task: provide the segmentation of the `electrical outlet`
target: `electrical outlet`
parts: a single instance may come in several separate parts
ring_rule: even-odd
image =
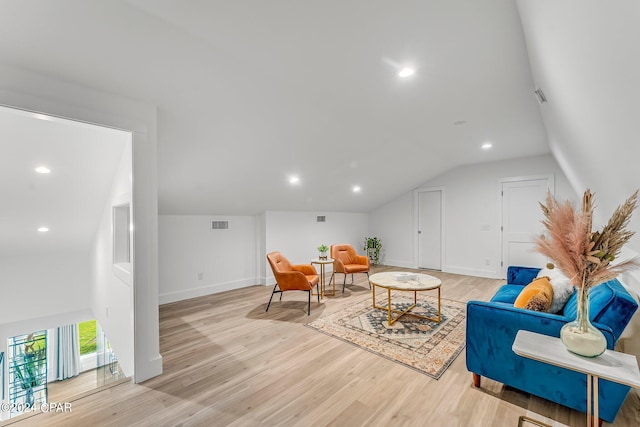
[[[485,265],[489,266],[490,264],[491,266],[491,260],[488,258],[486,258],[485,261]]]
[[[203,272],[198,272],[197,275],[197,279],[199,280],[203,280]]]
[[[107,306],[105,309],[105,313],[107,318],[109,317],[109,309]]]

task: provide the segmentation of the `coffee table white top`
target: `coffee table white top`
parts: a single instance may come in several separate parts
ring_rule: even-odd
[[[583,373],[588,374],[633,387],[640,387],[640,373],[636,357],[632,355],[609,350],[605,350],[603,354],[594,358],[581,357],[568,351],[559,338],[522,330],[518,330],[512,349],[518,355]]]
[[[426,274],[401,272],[382,272],[380,273],[376,273],[370,276],[369,281],[374,285],[381,287],[395,290],[418,291],[434,289],[441,287],[441,280],[435,277]]]

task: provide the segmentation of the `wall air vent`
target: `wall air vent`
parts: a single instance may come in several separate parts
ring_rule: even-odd
[[[227,229],[229,228],[229,222],[227,221],[212,221],[212,227],[211,225],[212,230]]]
[[[317,216],[317,222],[326,222],[326,216]]]
[[[547,101],[547,99],[542,89],[539,88],[534,91],[534,92],[536,96],[539,103],[540,104],[546,103]]]

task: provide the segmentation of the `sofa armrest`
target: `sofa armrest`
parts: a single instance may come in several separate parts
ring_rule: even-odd
[[[359,264],[369,266],[369,259],[367,256],[361,255],[356,255],[356,263]]]
[[[292,265],[292,269],[296,271],[301,272],[305,275],[316,275],[318,274],[316,270],[312,265],[308,264],[299,264],[297,265]]]
[[[574,320],[561,315],[516,308],[510,304],[479,301],[468,301],[467,306],[467,343],[483,336],[486,340],[509,338],[508,348],[512,345],[518,330],[525,330],[555,337],[559,337],[561,328],[570,321]],[[613,349],[615,345],[615,335],[609,326],[598,323],[592,322],[604,334],[607,341],[607,348]]]
[[[294,290],[309,290],[313,287],[310,285],[306,275],[303,272],[291,270],[293,271],[279,272],[275,277],[275,278],[279,288],[283,291]]]

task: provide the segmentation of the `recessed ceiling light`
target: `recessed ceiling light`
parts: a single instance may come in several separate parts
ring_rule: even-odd
[[[42,233],[47,232],[50,230],[46,227],[41,227],[37,229],[37,231]]]
[[[289,177],[289,183],[292,184],[296,184],[300,182],[300,178],[297,176],[293,176]]]
[[[35,170],[38,173],[43,174],[47,174],[51,172],[51,171],[48,167],[44,166],[38,166],[40,167],[36,167]]]
[[[398,72],[398,76],[404,78],[412,76],[415,72],[415,70],[413,69],[408,67],[404,67]]]
[[[482,144],[481,148],[485,150],[488,150],[492,148],[492,143],[488,142],[486,142]]]
[[[354,193],[358,193],[361,192],[361,187],[357,185],[355,186],[353,186],[352,190]]]

